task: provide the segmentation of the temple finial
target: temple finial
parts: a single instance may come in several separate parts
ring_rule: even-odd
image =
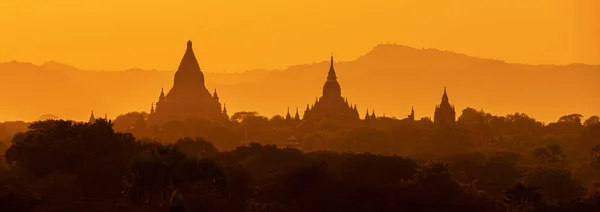
[[[96,119],[94,115],[93,109],[91,112],[91,115],[88,121],[88,123],[94,123]]]
[[[296,107],[296,112],[294,118],[296,120],[300,120],[299,112],[298,111],[298,107]]]
[[[449,104],[449,100],[446,90],[446,86],[444,86],[444,92],[442,98],[442,104]]]
[[[333,53],[331,53],[330,62],[330,70],[333,70],[333,65],[334,61],[333,60]]]

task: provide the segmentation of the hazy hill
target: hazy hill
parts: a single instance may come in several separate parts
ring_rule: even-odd
[[[460,54],[432,49],[418,49],[397,45],[377,45],[372,51],[352,61],[336,62],[335,67],[343,93],[351,103],[356,103],[362,116],[367,108],[374,109],[378,115],[405,117],[414,105],[417,117],[432,116],[435,105],[440,101],[444,86],[448,89],[450,100],[457,107],[457,115],[467,106],[484,109],[489,112],[502,115],[515,112],[524,112],[545,122],[557,120],[559,116],[570,113],[580,113],[586,116],[600,113],[600,65],[571,64],[566,66],[513,64],[495,60],[482,59]],[[98,117],[107,113],[110,118],[129,111],[149,110],[150,104],[156,101],[163,86],[166,93],[172,84],[174,71],[163,71],[132,69],[121,71],[86,71],[52,61],[39,66],[28,63],[14,62],[0,63],[0,88],[3,92],[0,107],[0,120],[13,120],[18,119],[35,120],[42,114],[51,113],[61,117],[86,121],[92,109]],[[269,116],[285,113],[288,105],[293,113],[297,106],[302,114],[307,104],[313,104],[316,97],[321,95],[321,91],[329,66],[328,58],[324,58],[324,62],[291,66],[284,70],[254,70],[237,73],[214,73],[204,69],[208,90],[216,88],[222,101],[226,103],[229,111],[253,110]],[[174,70],[180,61],[173,61]]]

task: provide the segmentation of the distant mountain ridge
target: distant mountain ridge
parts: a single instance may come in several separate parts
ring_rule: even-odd
[[[335,66],[343,94],[352,103],[357,105],[362,117],[367,109],[375,109],[376,114],[403,118],[410,113],[410,109],[413,105],[417,117],[432,116],[435,105],[439,103],[444,85],[448,90],[450,103],[456,105],[458,117],[461,110],[468,106],[501,115],[522,111],[545,122],[554,121],[560,116],[571,113],[580,113],[586,116],[600,113],[600,100],[597,95],[600,90],[600,65],[575,64],[563,65],[531,65],[512,63],[497,60],[477,58],[462,54],[434,49],[419,49],[393,44],[380,44],[367,53],[352,61],[336,61]],[[0,106],[0,120],[36,120],[41,114],[52,113],[58,116],[78,120],[86,120],[91,110],[112,117],[131,111],[148,111],[152,103],[156,102],[161,88],[169,89],[173,82],[174,71],[131,69],[120,71],[88,71],[54,61],[48,62],[38,66],[30,63],[13,61],[0,64],[0,85],[5,100]],[[283,70],[268,70],[258,69],[235,73],[215,73],[204,70],[207,86],[211,91],[216,88],[222,101],[231,113],[244,110],[256,111],[267,116],[285,113],[287,107],[298,107],[301,112],[319,96],[328,70],[328,58],[323,58],[323,62],[308,64],[293,65]],[[178,61],[173,61],[173,67],[177,67]]]

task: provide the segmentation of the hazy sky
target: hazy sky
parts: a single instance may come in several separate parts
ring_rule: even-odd
[[[186,40],[193,40],[196,54],[203,70],[211,72],[244,70],[256,68],[283,68],[289,65],[326,60],[332,51],[339,60],[352,60],[365,53],[378,43],[396,43],[414,47],[439,48],[481,57],[506,60],[510,62],[563,64],[578,62],[600,64],[600,0],[377,0],[359,1],[337,0],[303,0],[299,1],[263,0],[105,0],[97,1],[71,0],[0,0],[0,61],[20,60],[40,64],[46,61],[55,60],[86,69],[118,70],[132,68],[171,70],[176,69],[185,48]]]

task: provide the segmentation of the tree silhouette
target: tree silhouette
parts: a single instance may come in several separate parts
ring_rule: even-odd
[[[174,146],[188,158],[199,158],[197,159],[208,157],[213,157],[217,155],[217,150],[212,143],[205,140],[204,138],[198,137],[194,139],[187,137],[177,141]]]
[[[118,184],[130,157],[137,152],[137,144],[131,134],[115,133],[112,128],[112,124],[100,119],[93,124],[85,123],[75,123],[71,121],[57,120],[33,122],[27,132],[17,134],[13,139],[13,145],[7,150],[6,157],[7,162],[18,166],[26,175],[30,179],[41,179],[56,174],[70,174],[76,176],[77,181],[73,182],[84,192],[89,191],[89,195],[113,195],[118,192]]]
[[[232,115],[230,119],[233,121],[240,123],[242,123],[246,118],[254,116],[258,116],[258,112],[252,111],[240,111],[242,112],[237,112]]]
[[[581,120],[582,122],[583,115],[579,114],[569,114],[571,115],[566,115],[559,118],[558,122],[564,123],[573,124],[581,125]]]
[[[112,121],[114,129],[121,132],[131,132],[131,131],[134,126],[136,122],[140,117],[141,115],[144,119],[149,115],[145,113],[135,112],[131,112],[121,115],[118,116]]]
[[[569,203],[582,197],[584,193],[583,187],[579,184],[578,180],[574,178],[570,170],[559,166],[538,166],[529,171],[525,177],[525,183],[530,186],[538,188],[543,201],[551,205],[560,205]]]
[[[600,123],[600,117],[596,115],[592,116],[585,120],[584,125],[584,126],[588,127],[592,125]]]
[[[195,182],[210,179],[211,184],[221,191],[225,190],[225,183],[223,175],[214,162],[215,161],[204,159],[187,159],[184,154],[178,151],[176,147],[172,146],[165,146],[158,144],[151,144],[146,148],[145,152],[134,159],[128,170],[128,174],[125,179],[126,187],[123,193],[126,198],[136,204],[164,205],[168,203],[170,198],[175,191],[181,192],[184,196],[186,191],[190,190]]]
[[[533,153],[534,157],[538,158],[539,161],[545,164],[552,163],[564,163],[565,161],[565,155],[562,147],[556,144],[549,144],[545,147],[542,147],[535,149]]]
[[[598,171],[600,175],[600,144],[597,144],[592,150],[590,154],[591,162],[591,164],[590,165]]]
[[[506,190],[505,195],[506,195],[504,201],[509,205],[510,211],[534,211],[541,206],[541,197],[538,191],[538,188],[524,185],[522,182],[519,182],[512,187]]]

